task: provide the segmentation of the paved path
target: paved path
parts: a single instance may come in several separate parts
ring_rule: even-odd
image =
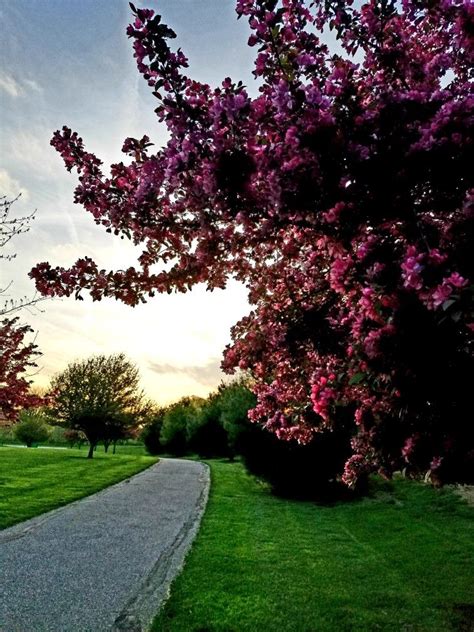
[[[138,632],[147,629],[161,602],[166,598],[170,583],[181,567],[186,552],[196,534],[207,499],[209,484],[208,467],[200,463],[174,459],[163,459],[156,465],[128,480],[81,500],[0,532],[0,632],[99,632],[124,630]]]

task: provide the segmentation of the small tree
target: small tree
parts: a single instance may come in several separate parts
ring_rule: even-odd
[[[23,307],[34,305],[41,297],[25,298],[18,300],[7,298],[7,291],[12,283],[0,287],[0,410],[7,419],[15,420],[20,410],[30,406],[35,406],[41,403],[41,398],[30,392],[30,382],[27,377],[27,370],[36,367],[35,358],[40,355],[34,342],[27,342],[28,335],[33,331],[28,325],[21,324],[18,317],[13,315]],[[8,262],[15,258],[16,254],[8,253],[5,249],[12,239],[28,231],[32,215],[20,217],[11,216],[11,207],[16,200],[9,200],[4,197],[0,197],[0,262]]]
[[[141,433],[141,438],[143,441],[148,452],[153,455],[159,454],[163,451],[163,447],[160,436],[162,430],[163,422],[166,410],[163,408],[155,408],[149,415]]]
[[[65,430],[63,436],[64,439],[71,449],[76,445],[79,449],[87,440],[85,436],[81,431],[73,430]]]
[[[47,424],[47,417],[41,410],[35,409],[28,410],[23,410],[20,414],[19,421],[14,427],[14,435],[16,439],[23,443],[28,447],[30,447],[35,443],[41,443],[47,441],[50,433]]]
[[[113,414],[107,417],[104,430],[104,435],[103,440],[105,452],[107,452],[110,445],[113,445],[113,454],[115,454],[117,443],[135,437],[148,416],[152,407],[151,403],[139,398],[136,404],[133,408]]]
[[[58,423],[70,429],[83,432],[89,443],[88,458],[92,458],[94,449],[100,441],[110,438],[111,428],[124,427],[130,428],[134,425],[136,418],[129,415],[140,407],[143,397],[139,387],[139,371],[122,353],[110,356],[100,355],[81,361],[71,363],[66,370],[53,378],[51,386],[51,394],[53,401],[51,410]]]

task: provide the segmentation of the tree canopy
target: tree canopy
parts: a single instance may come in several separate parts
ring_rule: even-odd
[[[93,457],[93,450],[99,441],[113,442],[125,436],[126,432],[138,425],[141,420],[141,411],[146,408],[139,386],[139,372],[136,366],[121,353],[109,356],[101,355],[93,356],[85,360],[71,363],[65,370],[54,377],[51,383],[51,411],[58,423],[72,430],[83,432],[90,444],[89,459]]]
[[[257,98],[251,98],[245,86],[226,78],[216,89],[186,76],[187,60],[182,50],[169,47],[176,34],[152,10],[132,8],[134,19],[128,30],[138,67],[157,99],[157,119],[166,125],[170,138],[164,147],[153,151],[148,137],[126,139],[122,149],[130,158],[105,174],[100,159],[86,150],[80,136],[65,126],[51,141],[69,169],[80,173],[75,198],[107,231],[130,238],[143,249],[137,266],[118,271],[101,270],[90,258],[81,258],[69,270],[39,263],[32,272],[39,290],[46,295],[80,295],[86,288],[95,300],[111,295],[132,306],[157,292],[184,291],[204,281],[210,289],[224,287],[229,276],[246,283],[254,310],[232,329],[233,344],[225,351],[225,370],[245,369],[253,375],[257,404],[251,416],[282,438],[309,444],[320,432],[331,432],[349,415],[352,420],[352,450],[341,475],[350,486],[362,475],[377,470],[389,475],[402,466],[414,471],[429,470],[439,481],[465,477],[472,468],[473,429],[464,412],[470,408],[469,380],[473,373],[473,281],[474,157],[473,120],[474,4],[460,0],[369,0],[361,6],[340,0],[237,0],[237,15],[248,19],[252,32],[248,44],[256,49]],[[320,35],[332,29],[341,52],[331,51]]]
[[[11,283],[0,287],[0,411],[7,419],[16,420],[21,409],[40,404],[42,399],[29,391],[31,383],[28,377],[28,371],[37,366],[35,360],[39,354],[37,345],[32,341],[28,339],[32,329],[27,324],[21,323],[16,313],[23,307],[34,305],[40,297],[26,298],[17,301],[7,296]],[[0,197],[0,263],[3,265],[17,256],[6,248],[10,241],[28,230],[32,215],[19,217],[12,214],[11,210],[15,200],[10,200],[5,197]]]
[[[40,443],[46,441],[50,434],[50,430],[48,427],[49,418],[40,408],[34,409],[30,408],[22,410],[19,416],[19,421],[14,428],[14,434],[15,438],[23,443],[28,447],[30,447],[35,443]]]

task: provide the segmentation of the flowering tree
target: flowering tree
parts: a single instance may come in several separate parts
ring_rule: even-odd
[[[80,173],[75,198],[108,231],[127,236],[144,248],[137,267],[121,271],[100,270],[90,258],[79,259],[69,270],[40,263],[31,273],[40,291],[47,295],[77,295],[87,288],[95,300],[112,295],[132,306],[157,292],[184,291],[199,282],[221,289],[231,275],[247,285],[254,310],[233,328],[233,344],[225,351],[224,368],[231,372],[237,367],[252,372],[258,402],[251,416],[282,438],[310,442],[318,432],[334,430],[342,416],[353,419],[352,453],[345,466],[343,480],[352,486],[362,474],[377,470],[389,474],[400,467],[428,470],[440,480],[460,476],[472,457],[473,436],[463,411],[469,396],[468,376],[473,375],[473,267],[474,163],[473,120],[474,5],[466,0],[371,0],[359,8],[344,0],[237,0],[238,17],[247,16],[252,32],[248,44],[257,48],[254,76],[259,80],[258,97],[251,99],[244,85],[226,79],[215,89],[186,77],[187,60],[182,51],[168,47],[175,34],[152,10],[132,8],[135,20],[128,28],[138,67],[158,100],[157,115],[171,133],[166,147],[152,153],[148,137],[126,140],[122,149],[132,160],[114,165],[106,176],[100,160],[85,149],[81,138],[65,126],[51,140],[69,169]],[[319,37],[323,29],[334,31],[342,52],[335,55]]]
[[[38,405],[42,399],[30,392],[30,382],[27,377],[28,369],[36,366],[35,358],[38,354],[36,345],[32,342],[24,342],[31,330],[28,325],[19,323],[19,318],[13,314],[23,307],[32,305],[40,299],[36,297],[17,301],[7,298],[8,287],[0,287],[0,411],[7,419],[16,420],[19,410],[26,407]],[[15,254],[9,254],[4,250],[8,243],[16,236],[27,231],[32,216],[20,217],[11,216],[11,207],[15,200],[9,200],[4,197],[0,199],[0,262],[10,261],[15,258]]]

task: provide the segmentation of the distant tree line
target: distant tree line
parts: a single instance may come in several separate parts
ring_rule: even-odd
[[[350,449],[350,438],[348,430],[322,435],[319,440],[309,445],[301,445],[294,441],[281,441],[272,432],[249,420],[248,413],[256,404],[256,398],[251,389],[251,383],[247,378],[243,377],[222,385],[206,399],[186,397],[166,407],[156,409],[145,424],[141,436],[150,454],[167,454],[180,457],[194,455],[204,458],[226,458],[231,460],[240,457],[249,472],[266,480],[276,493],[287,496],[318,497],[349,493],[346,487],[341,484],[338,472]]]

